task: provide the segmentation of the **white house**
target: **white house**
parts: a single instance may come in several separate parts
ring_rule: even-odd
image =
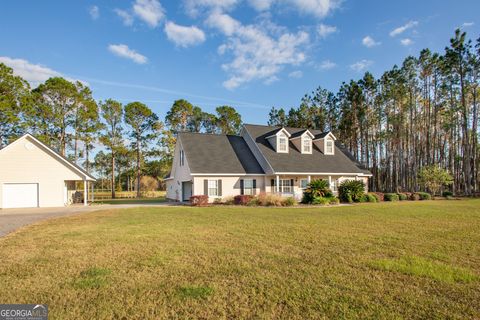
[[[25,135],[0,150],[0,208],[43,207],[59,207],[71,204],[76,181],[84,181],[84,204],[87,205],[88,193],[88,182],[96,181],[94,177],[78,166],[68,160],[30,134]]]
[[[336,192],[339,184],[345,180],[362,180],[368,186],[368,178],[372,176],[370,172],[358,164],[347,150],[343,148],[332,133],[299,128],[279,127],[245,124],[239,136],[231,135],[221,135],[183,132],[178,134],[172,169],[167,179],[167,198],[178,201],[188,201],[191,195],[208,195],[210,200],[244,194],[273,193],[300,198],[304,189],[312,179],[324,179],[329,181],[331,190]]]

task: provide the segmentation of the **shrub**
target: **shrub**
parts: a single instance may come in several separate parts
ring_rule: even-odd
[[[296,205],[297,202],[296,202],[295,198],[291,197],[288,197],[283,199],[283,206],[292,206]]]
[[[329,183],[327,180],[319,179],[315,179],[310,182],[305,190],[303,194],[302,203],[312,203],[314,198],[317,197],[331,197],[334,195],[333,194],[329,187]]]
[[[247,205],[254,197],[251,195],[238,195],[234,197],[234,204],[237,205]]]
[[[190,204],[193,206],[203,206],[208,205],[208,201],[209,199],[207,195],[195,195],[190,197]]]
[[[404,193],[398,193],[398,197],[400,201],[404,201],[408,199],[408,196]]]
[[[399,197],[398,194],[392,193],[388,193],[384,194],[384,201],[391,201],[391,202],[395,201],[399,201]]]
[[[410,200],[415,201],[421,200],[420,199],[420,195],[417,193],[412,193],[410,196]]]
[[[384,201],[384,193],[380,192],[372,192],[371,194],[375,196],[377,198],[377,202],[381,202]]]
[[[318,196],[313,199],[312,204],[317,205],[326,205],[330,203],[330,199],[332,198],[328,198]]]
[[[259,205],[266,206],[282,206],[283,199],[280,195],[274,194],[267,194],[263,192],[262,192],[257,197]]]
[[[222,204],[223,204],[222,199],[220,198],[215,198],[213,202],[213,203],[217,205]]]
[[[234,203],[234,197],[232,196],[228,196],[230,197],[227,197],[223,199],[223,203],[226,205],[233,205]]]
[[[449,197],[453,197],[453,193],[450,191],[444,191],[442,194],[442,196],[447,198]]]
[[[377,194],[370,193],[366,194],[366,195],[368,202],[374,203],[378,202],[378,199],[376,195]]]
[[[369,200],[367,194],[363,194],[360,198],[359,201],[360,203],[369,202]]]
[[[343,182],[342,182],[339,187],[339,197],[341,201],[350,203],[353,202],[359,202],[361,198],[365,192],[365,186],[363,182],[362,181],[354,180],[347,180]]]
[[[423,192],[417,192],[417,193],[419,196],[420,200],[431,200],[431,195],[429,193]]]
[[[329,199],[329,204],[332,205],[336,205],[340,203],[339,199],[337,197],[333,197]]]
[[[245,205],[250,206],[257,206],[261,205],[259,200],[258,197],[254,197]]]

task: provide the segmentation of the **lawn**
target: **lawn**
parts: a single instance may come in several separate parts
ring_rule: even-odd
[[[140,208],[95,212],[47,221],[23,229],[0,240],[0,302],[5,303],[48,303],[51,319],[161,318],[274,318],[278,319],[337,318],[361,319],[368,318],[405,318],[409,319],[442,318],[480,318],[480,200],[432,201],[367,204],[329,208],[172,207]]]
[[[93,203],[95,204],[156,204],[164,202],[166,202],[166,198],[164,197],[158,197],[154,198],[124,198],[112,199],[97,200]]]

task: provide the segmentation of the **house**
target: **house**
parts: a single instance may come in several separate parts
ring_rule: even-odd
[[[71,204],[76,181],[84,181],[84,205],[87,205],[88,191],[88,182],[96,181],[94,177],[78,166],[68,160],[30,134],[26,134],[0,150],[0,208],[43,207],[59,207]]]
[[[253,195],[261,192],[274,193],[301,198],[303,191],[312,179],[327,179],[332,190],[335,194],[340,183],[345,180],[363,180],[366,186],[371,173],[360,166],[345,148],[343,148],[332,133],[306,129],[245,124],[239,136],[182,132],[178,134],[171,173],[166,179],[167,189],[167,198],[178,201],[188,201],[191,195],[208,195],[210,203],[218,198],[223,198],[243,194]]]

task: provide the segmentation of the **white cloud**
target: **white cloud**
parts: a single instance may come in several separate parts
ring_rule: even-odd
[[[114,9],[114,12],[122,19],[123,23],[125,26],[129,26],[133,25],[134,19],[132,15],[126,11],[124,10],[118,9]]]
[[[184,5],[188,14],[192,16],[197,16],[200,12],[212,10],[218,10],[222,12],[227,11],[231,9],[237,5],[241,0],[184,0]]]
[[[138,17],[146,23],[152,28],[156,27],[159,23],[165,16],[164,10],[159,1],[155,0],[136,0],[133,6],[133,11],[137,17]]]
[[[318,66],[319,69],[322,70],[328,70],[332,69],[336,67],[336,63],[333,62],[329,60],[323,60]]]
[[[464,22],[462,25],[462,27],[470,27],[474,25],[474,22]]]
[[[303,72],[299,70],[294,71],[290,72],[288,76],[291,78],[302,78],[303,74]]]
[[[331,26],[323,24],[321,24],[317,27],[317,31],[319,35],[321,38],[325,38],[329,35],[333,33],[337,32],[337,28],[335,26]]]
[[[92,19],[94,20],[98,19],[100,15],[100,11],[98,6],[94,5],[89,8],[89,13]]]
[[[404,25],[397,28],[391,31],[390,34],[391,37],[394,37],[400,34],[401,34],[407,30],[414,27],[418,25],[418,21],[410,21]]]
[[[381,42],[379,42],[375,41],[372,37],[368,36],[367,36],[362,39],[362,44],[367,47],[370,48],[377,46],[381,44]]]
[[[322,18],[326,16],[339,7],[342,1],[340,0],[287,0],[291,3],[298,8],[300,12],[308,14],[312,14],[318,17],[318,18]]]
[[[111,44],[108,46],[108,50],[114,54],[120,57],[126,58],[131,60],[138,64],[143,64],[147,63],[148,59],[143,55],[128,47],[127,45],[123,44]]]
[[[223,33],[228,36],[232,35],[241,25],[238,21],[234,19],[230,16],[222,13],[218,10],[216,10],[207,18],[206,22],[208,26],[215,28],[219,30]]]
[[[413,44],[413,42],[410,38],[407,38],[400,40],[400,43],[404,46],[409,46]]]
[[[276,75],[282,70],[285,65],[298,65],[305,61],[305,54],[302,50],[304,46],[308,43],[309,37],[308,33],[301,31],[294,33],[290,33],[280,28],[269,22],[256,25],[243,25],[238,21],[223,13],[222,18],[223,23],[212,23],[213,17],[209,23],[227,36],[227,41],[218,48],[219,54],[224,55],[230,54],[231,61],[222,65],[223,70],[229,74],[229,79],[222,84],[228,89],[233,89],[253,80],[262,80],[267,84],[277,80]]]
[[[258,11],[262,11],[270,9],[270,8],[275,1],[276,0],[248,0],[249,4],[256,10]]]
[[[176,44],[177,46],[186,47],[199,44],[206,40],[205,34],[202,30],[195,26],[184,26],[178,25],[172,22],[166,22],[164,30],[167,35],[167,38]]]
[[[17,59],[4,56],[0,56],[0,63],[3,63],[14,70],[14,74],[21,77],[30,83],[32,87],[36,87],[41,83],[52,77],[63,77],[68,80],[74,82],[79,81],[88,86],[87,82],[76,79],[73,79],[65,76],[61,73],[39,64],[33,64],[26,60],[22,59]]]
[[[351,65],[350,66],[351,69],[357,72],[361,72],[365,70],[373,64],[373,61],[364,59],[362,60],[357,62]]]

